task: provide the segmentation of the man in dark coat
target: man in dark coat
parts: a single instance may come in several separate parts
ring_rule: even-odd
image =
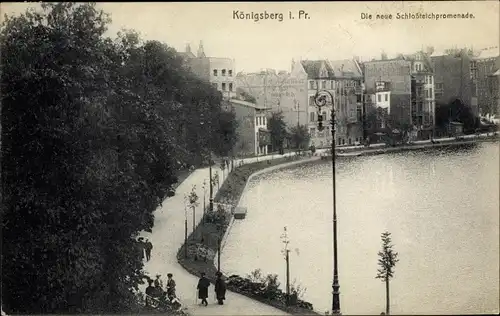
[[[173,279],[173,275],[170,273],[168,273],[167,276],[168,280],[167,281],[167,295],[169,299],[172,299],[176,297],[175,289],[176,285],[175,281]]]
[[[144,245],[146,256],[146,260],[149,261],[151,257],[151,252],[153,248],[153,246],[151,242],[147,239]]]
[[[151,305],[150,303],[151,297],[154,297],[155,295],[155,289],[152,285],[154,280],[148,279],[148,286],[145,291],[146,295],[147,295],[146,300],[146,306],[150,306]]]
[[[142,261],[145,257],[145,245],[142,237],[138,238],[138,251],[141,259]]]
[[[205,273],[203,272],[201,273],[201,277],[199,281],[197,286],[198,292],[198,298],[202,300],[201,303],[202,305],[203,303],[206,307],[208,304],[207,300],[208,296],[208,289],[210,285],[210,281],[205,277]]]
[[[226,284],[222,277],[222,273],[218,272],[217,273],[216,275],[217,277],[215,285],[215,291],[217,300],[219,305],[223,305],[224,304],[226,289]]]

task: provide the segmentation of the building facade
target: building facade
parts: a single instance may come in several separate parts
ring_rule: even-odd
[[[296,75],[285,71],[277,72],[271,69],[267,69],[256,73],[239,73],[236,77],[236,85],[238,89],[244,91],[255,98],[257,106],[269,108],[274,112],[281,111],[285,122],[287,126],[304,125],[307,121],[307,79],[301,74]]]
[[[461,100],[465,105],[470,106],[474,114],[478,114],[475,83],[471,70],[472,55],[471,57],[468,51],[464,49],[458,50],[451,50],[445,53],[433,53],[430,57],[434,74],[435,96],[437,104],[448,104],[456,99]]]
[[[316,93],[321,90],[327,90],[333,97],[333,101],[335,106],[336,124],[335,143],[340,146],[345,145],[352,145],[363,140],[362,112],[363,104],[363,78],[361,69],[356,60],[340,60],[336,61],[324,60],[303,60],[292,65],[292,72],[298,75],[307,76],[307,101],[308,120],[307,124],[311,140],[311,144],[319,148],[331,146],[332,140],[330,118],[331,118],[332,104],[331,100],[327,100],[327,105],[320,110],[316,107],[315,100]],[[322,116],[324,130],[318,130],[318,117]]]
[[[374,60],[363,63],[364,77],[367,93],[372,101],[370,105],[385,109],[389,115],[393,123],[402,126],[407,126],[414,130],[419,130],[430,129],[435,123],[435,80],[431,62],[426,54],[422,52],[418,52],[412,55],[400,56],[394,59]]]
[[[495,81],[495,74],[500,68],[500,59],[498,47],[493,47],[489,49],[481,51],[478,55],[474,57],[471,63],[471,75],[476,84],[477,101],[480,113],[484,115],[487,114],[500,114],[500,110],[498,106],[498,93],[495,93],[494,85],[491,81]]]
[[[488,103],[488,109],[490,109],[491,114],[496,114],[500,113],[500,67],[496,72],[488,76],[488,86],[489,88],[488,93],[490,97],[489,96]]]
[[[211,57],[206,57],[203,46],[201,40],[199,46],[196,56],[192,52],[189,43],[186,47],[186,51],[180,54],[184,57],[186,64],[191,71],[200,78],[211,83],[216,89],[222,93],[224,99],[229,99],[236,96],[236,92],[235,79],[236,75],[235,68],[235,61],[229,58]]]
[[[268,148],[271,143],[270,134],[267,128],[268,113],[271,109],[258,106],[259,105],[249,102],[235,99],[231,99],[227,102],[229,105],[228,110],[234,111],[236,119],[238,122],[237,133],[239,137],[235,147],[235,153],[241,156],[264,155],[268,155]]]
[[[364,63],[364,78],[367,94],[375,95],[377,91],[377,84],[384,83],[390,88],[390,97],[388,110],[396,121],[403,123],[410,123],[411,119],[410,111],[411,103],[411,79],[412,63],[404,58],[399,59],[379,60],[374,60]],[[377,102],[377,100],[372,100],[372,104]]]

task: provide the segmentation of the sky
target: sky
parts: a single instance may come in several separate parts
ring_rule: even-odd
[[[192,50],[196,52],[199,42],[203,41],[205,54],[210,57],[226,57],[234,59],[236,72],[252,72],[267,68],[289,71],[292,59],[343,59],[358,56],[363,60],[378,58],[383,51],[390,57],[400,53],[411,53],[429,46],[434,46],[437,52],[452,47],[472,47],[476,49],[499,46],[499,1],[442,1],[346,2],[245,2],[223,3],[99,3],[98,7],[111,14],[112,22],[108,30],[109,36],[114,36],[122,28],[133,29],[139,32],[144,39],[162,41],[180,51],[184,51],[186,44],[190,43]],[[443,19],[437,20],[397,19],[396,14],[419,13],[469,13],[474,15],[474,19]],[[234,19],[234,11],[249,13],[283,13],[283,20],[263,20],[256,22],[250,19]],[[18,14],[34,4],[20,3],[1,3],[2,14]],[[376,14],[392,14],[392,20],[376,19]],[[300,9],[307,13],[307,18],[297,16]],[[294,19],[289,19],[289,11],[293,14]],[[361,18],[370,14],[372,19]]]

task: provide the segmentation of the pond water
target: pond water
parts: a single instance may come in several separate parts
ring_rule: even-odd
[[[391,231],[395,250],[399,252],[399,258],[391,284],[391,312],[395,314],[428,314],[499,313],[499,143],[483,143],[474,146],[451,150],[435,150],[343,159],[337,160],[337,197],[339,273],[342,314],[378,314],[385,310],[385,285],[376,276],[381,232]],[[284,226],[288,228],[291,252],[291,279],[306,288],[303,299],[312,303],[318,312],[331,311],[332,255],[332,175],[331,162],[321,161],[277,170],[255,177],[242,197],[241,205],[248,208],[247,218],[235,222],[221,255],[221,269],[227,273],[245,275],[258,268],[265,273],[278,273],[283,289],[285,284],[285,264],[280,237]]]

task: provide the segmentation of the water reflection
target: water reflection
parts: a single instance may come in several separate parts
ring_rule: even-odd
[[[459,150],[416,152],[377,156],[339,159],[337,166],[337,208],[339,223],[339,268],[343,314],[378,314],[384,310],[384,284],[375,278],[377,267],[377,252],[380,246],[379,234],[386,229],[392,232],[396,249],[401,254],[395,277],[391,284],[392,313],[397,314],[441,314],[497,312],[499,299],[499,166],[498,144],[483,144]],[[295,276],[307,289],[305,296],[320,311],[328,310],[331,304],[332,256],[332,187],[331,162],[320,162],[274,171],[255,178],[242,198],[243,205],[249,207],[246,220],[236,222],[222,255],[223,269],[228,272],[244,275],[259,267],[266,273],[278,273],[284,285],[285,266],[281,253],[280,234],[284,225],[288,227],[292,248],[299,248],[299,253],[291,257],[292,280]]]

